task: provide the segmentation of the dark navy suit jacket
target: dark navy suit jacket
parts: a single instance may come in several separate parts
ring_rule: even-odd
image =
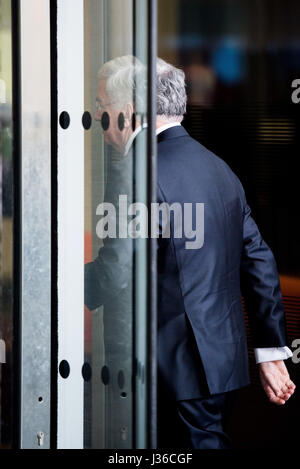
[[[158,238],[158,363],[159,383],[166,392],[178,400],[195,398],[211,393],[220,393],[246,386],[249,382],[247,344],[241,298],[243,292],[250,323],[254,347],[286,346],[284,314],[276,265],[272,252],[263,240],[251,215],[241,183],[225,162],[213,154],[189,136],[181,125],[164,131],[158,136],[158,202],[177,203],[204,203],[204,245],[199,249],[186,249],[186,238],[174,238],[171,216],[171,238]],[[85,304],[92,310],[104,303],[105,346],[107,357],[127,357],[131,352],[132,293],[133,257],[134,244],[132,239],[112,239],[106,238],[96,260],[85,265]],[[133,151],[126,156],[110,158],[105,199],[117,206],[118,194],[128,194],[129,204],[132,199]],[[130,369],[126,380],[130,382]]]
[[[177,400],[196,398],[208,392],[213,394],[225,392],[245,386],[249,383],[247,343],[241,296],[245,298],[254,347],[280,347],[286,345],[285,321],[278,274],[273,254],[262,238],[248,206],[243,188],[239,180],[226,163],[189,136],[181,125],[164,130],[158,137],[158,202],[176,203],[204,203],[204,245],[199,249],[186,249],[186,238],[172,237],[174,221],[171,216],[171,238],[158,238],[158,365],[160,382]]]

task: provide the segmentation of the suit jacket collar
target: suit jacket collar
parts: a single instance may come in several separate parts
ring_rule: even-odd
[[[182,125],[180,126],[175,126],[167,129],[160,133],[157,137],[157,141],[158,143],[169,139],[187,136],[189,135]]]

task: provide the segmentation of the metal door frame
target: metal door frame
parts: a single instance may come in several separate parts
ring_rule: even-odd
[[[14,259],[20,270],[19,300],[15,303],[19,310],[14,312],[18,320],[19,337],[20,383],[19,391],[20,401],[20,423],[19,446],[23,449],[46,449],[50,447],[50,415],[51,397],[50,393],[51,359],[51,124],[50,30],[50,7],[49,0],[21,0],[12,4],[18,11],[19,41],[19,67],[20,73],[18,104],[21,115],[19,124],[20,134],[20,154],[16,156],[20,161],[20,176],[17,191],[20,197],[19,204],[19,236],[15,242],[20,244],[15,251],[19,253],[19,258]]]

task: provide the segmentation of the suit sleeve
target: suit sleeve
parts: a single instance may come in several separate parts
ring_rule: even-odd
[[[251,210],[247,203],[244,191],[240,183],[243,205],[243,246],[241,260],[241,289],[245,300],[253,344],[255,348],[274,347],[282,347],[287,345],[284,308],[283,309],[279,278],[276,263],[272,251],[263,239],[256,224],[251,215]]]
[[[112,154],[109,160],[107,171],[107,178],[104,201],[114,205],[116,213],[116,218],[111,221],[116,223],[116,238],[107,236],[103,241],[103,245],[98,251],[98,255],[92,262],[85,264],[85,268],[84,275],[85,279],[84,288],[84,298],[85,304],[91,311],[104,304],[118,303],[123,305],[127,301],[125,297],[130,291],[132,287],[133,267],[133,252],[134,246],[133,239],[129,237],[125,238],[119,238],[119,195],[125,194],[131,200],[132,196],[132,155],[129,155],[125,158]]]
[[[132,240],[129,238],[124,239],[114,238],[106,238],[104,241],[104,246],[99,249],[98,254],[95,260],[89,263],[85,264],[84,298],[85,304],[91,311],[102,305],[111,301],[127,289],[131,288],[132,270]]]

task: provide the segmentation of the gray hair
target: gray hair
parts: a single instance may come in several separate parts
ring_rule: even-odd
[[[99,70],[98,75],[98,80],[106,80],[106,90],[111,102],[120,108],[129,102],[134,103],[136,113],[145,113],[147,101],[147,80],[146,67],[135,57],[131,55],[126,55],[111,60],[105,63]],[[162,58],[157,58],[157,114],[160,121],[181,121],[186,111],[186,104],[187,98],[185,86],[185,75],[183,71],[166,62]]]
[[[147,81],[146,70],[145,66],[135,57],[131,55],[120,56],[105,63],[100,69],[98,73],[98,80],[106,80],[106,91],[112,103],[119,109],[128,103],[134,103],[135,111],[141,113],[145,112],[147,100],[147,89],[146,85]]]
[[[173,121],[181,121],[186,111],[186,106],[187,98],[185,86],[185,75],[183,71],[166,62],[162,59],[158,57],[157,62],[157,114],[160,120]]]

